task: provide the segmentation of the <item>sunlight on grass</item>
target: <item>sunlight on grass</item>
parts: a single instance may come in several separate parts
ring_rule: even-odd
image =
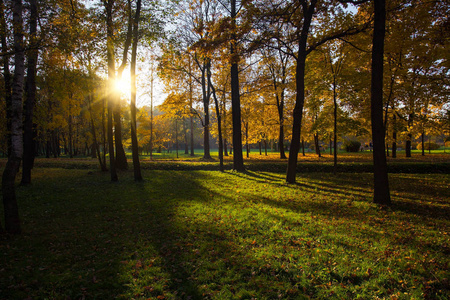
[[[1,240],[0,294],[7,299],[41,298],[164,299],[306,299],[310,298],[365,299],[387,298],[408,299],[445,299],[450,296],[448,283],[449,243],[449,174],[390,174],[394,206],[388,209],[382,209],[371,203],[371,174],[340,173],[336,176],[325,173],[300,173],[297,185],[286,185],[283,174],[264,172],[171,171],[144,170],[145,183],[132,182],[131,171],[122,173],[120,182],[113,184],[106,173],[45,168],[35,170],[33,186],[18,189],[25,234],[16,238]]]

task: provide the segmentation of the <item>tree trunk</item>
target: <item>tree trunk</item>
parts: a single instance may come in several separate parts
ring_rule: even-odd
[[[116,160],[116,167],[120,170],[124,170],[128,169],[127,159],[123,145],[122,134],[122,124],[120,111],[121,109],[120,101],[120,97],[116,95],[113,97],[117,98],[113,107],[114,123],[114,136],[115,140]]]
[[[408,132],[407,137],[405,148],[406,157],[411,157],[411,147],[412,141],[411,143],[412,138],[412,134]]]
[[[245,131],[246,147],[246,157],[249,158],[249,154],[250,152],[248,138],[249,123],[247,121],[244,126],[245,127]]]
[[[305,156],[305,143],[303,138],[301,142],[302,146],[302,155]]]
[[[195,156],[194,149],[194,117],[192,116],[190,116],[190,156]],[[190,109],[192,112],[193,108],[193,91],[192,78],[193,77],[189,76],[189,101]],[[189,74],[193,74],[191,72],[191,61],[190,56],[188,56],[189,60]]]
[[[153,71],[152,69],[151,80],[151,105],[150,126],[150,139],[149,143],[150,153],[150,160],[153,160],[153,79]]]
[[[178,115],[175,119],[175,137],[176,151],[176,155],[177,159],[179,158],[179,154],[178,149],[179,151],[178,135]]]
[[[20,220],[19,216],[15,188],[15,180],[23,155],[23,123],[22,119],[23,109],[22,96],[23,98],[24,76],[25,66],[24,66],[23,35],[22,0],[15,0],[12,2],[13,8],[14,49],[15,55],[15,69],[12,86],[11,111],[11,151],[3,173],[2,182],[2,188],[5,222],[5,228],[8,233],[15,234],[19,234],[21,230]]]
[[[223,140],[224,147],[223,152],[224,156],[228,156],[228,145],[227,140],[225,137]]]
[[[336,74],[334,74],[333,79],[333,102],[334,106],[333,113],[333,146],[334,150],[333,163],[333,171],[335,175],[337,171],[337,111],[338,107],[337,102],[336,81]]]
[[[210,128],[209,130],[210,122],[209,110],[210,98],[210,85],[207,79],[207,71],[210,67],[210,62],[208,58],[207,61],[204,63],[201,71],[202,73],[201,83],[202,87],[202,94],[204,114],[204,125],[203,123],[204,131],[203,139],[204,145],[204,154],[203,159],[211,159],[210,152]]]
[[[73,130],[72,117],[70,114],[68,119],[69,135],[69,142],[68,140],[69,148],[69,154],[70,158],[73,158],[73,142],[72,144],[73,138]]]
[[[7,42],[8,28],[6,24],[5,13],[5,6],[3,0],[0,0],[0,23],[1,29],[0,29],[2,48],[2,52],[6,54],[2,58],[3,68],[4,91],[6,114],[6,126],[7,152],[7,156],[9,156],[11,151],[11,109],[12,97],[11,92],[12,88],[11,83],[11,78],[9,60],[9,55],[6,55],[9,51]]]
[[[265,156],[269,155],[267,153],[267,141],[268,140],[264,139],[264,144],[265,152]]]
[[[222,130],[222,126],[220,110],[219,102],[218,101],[215,88],[212,83],[211,78],[211,73],[210,68],[208,68],[207,72],[208,81],[210,86],[211,86],[213,98],[214,100],[217,118],[218,128],[218,138],[219,146],[218,153],[219,157],[220,171],[222,172],[224,171],[223,160],[223,145]]]
[[[393,136],[392,151],[392,158],[396,158],[397,142],[397,138],[396,119],[396,115],[394,112],[393,119],[393,133],[392,138]]]
[[[425,145],[424,147],[425,143],[425,134],[423,130],[421,136],[422,152],[422,156],[425,156]]]
[[[115,105],[113,105],[114,125],[114,132],[116,152],[115,162],[118,169],[123,170],[128,169],[126,154],[123,146],[122,135],[121,108],[120,98],[120,94],[115,90],[114,95],[115,99],[116,97]],[[132,41],[133,21],[131,6],[131,1],[128,1],[128,24],[126,36],[122,58],[122,62],[118,69],[117,75],[117,79],[121,81],[123,71],[125,68],[127,63],[128,51]],[[113,24],[111,20],[111,24]]]
[[[192,115],[190,118],[190,156],[195,156],[194,149],[194,118]]]
[[[142,181],[143,179],[141,173],[140,163],[139,158],[139,148],[137,136],[136,111],[136,69],[137,47],[138,42],[139,38],[138,29],[140,16],[141,4],[141,0],[137,0],[135,18],[134,16],[133,33],[133,39],[131,59],[130,69],[131,87],[130,107],[131,119],[131,129],[132,149],[132,153],[134,176],[134,181]]]
[[[373,37],[372,60],[371,95],[371,110],[372,128],[373,150],[374,180],[374,203],[385,205],[391,204],[388,176],[387,163],[385,153],[385,130],[383,122],[383,60],[384,48],[385,26],[386,13],[385,6],[385,0],[374,0],[374,28]]]
[[[295,183],[296,179],[296,171],[298,158],[298,154],[300,147],[301,128],[305,95],[305,74],[307,38],[308,38],[309,30],[315,7],[317,1],[312,1],[309,8],[304,11],[303,24],[299,38],[298,49],[298,55],[296,65],[296,73],[295,77],[296,83],[296,99],[293,114],[293,119],[292,136],[289,154],[286,178],[286,183]]]
[[[321,157],[321,153],[319,141],[319,137],[318,133],[315,133],[314,135],[314,139],[315,143],[316,153],[318,156],[319,157]]]
[[[112,12],[112,8],[114,4],[114,0],[109,0],[105,2],[107,17],[107,51],[108,73],[108,78],[109,90],[107,104],[108,115],[107,120],[107,127],[108,143],[110,162],[110,167],[111,181],[118,181],[115,158],[114,146],[113,121],[113,108],[115,97],[113,91],[114,91],[115,71],[115,60],[113,38],[114,40],[114,28]]]
[[[88,109],[90,118],[91,130],[93,137],[93,147],[92,152],[93,158],[97,158],[99,161],[101,171],[107,171],[106,165],[106,161],[102,160],[102,158],[99,147],[96,133],[94,120],[92,112],[92,103],[91,99],[92,95],[92,94],[88,95]]]
[[[186,119],[187,118],[183,117],[183,125],[184,137],[185,155],[188,155],[189,153],[188,137],[187,132]]]
[[[107,136],[106,121],[105,110],[106,106],[105,103],[106,98],[104,97],[102,97],[102,136],[103,154],[103,164],[105,168],[105,171],[107,171],[106,164],[107,142]]]
[[[237,52],[236,22],[236,0],[231,0],[231,4],[232,32],[231,46],[230,50],[231,60],[231,89],[232,111],[233,137],[232,141],[233,147],[233,170],[241,172],[245,171],[243,159],[242,143],[241,120],[241,115],[239,85],[239,78],[238,69],[239,55]]]
[[[35,140],[36,132],[33,120],[33,114],[36,98],[36,67],[38,55],[36,36],[37,32],[37,0],[29,0],[30,12],[29,24],[30,42],[30,46],[31,48],[28,53],[28,67],[27,71],[26,94],[24,109],[24,134],[23,138],[24,147],[21,184],[26,185],[31,184],[31,169],[33,168],[35,156]]]

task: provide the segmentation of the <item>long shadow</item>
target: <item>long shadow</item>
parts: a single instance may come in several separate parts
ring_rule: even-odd
[[[450,198],[450,190],[444,186],[429,185],[418,181],[418,179],[406,177],[399,175],[391,175],[391,183],[390,187],[392,195],[407,194],[407,198],[400,196],[395,196],[391,209],[419,216],[424,219],[431,220],[437,218],[444,219],[448,219],[450,215],[450,207],[447,202]],[[280,178],[273,176],[262,176],[255,172],[237,173],[233,172],[232,175],[257,181],[266,180],[272,181],[272,184],[277,184],[280,186],[286,186],[292,189],[301,189],[306,191],[329,195],[340,194],[347,196],[352,201],[366,201],[372,198],[371,186],[372,178],[372,174],[361,174],[343,173],[336,175],[330,174],[327,176],[321,173],[307,173],[299,174],[300,180],[293,184],[278,183]],[[361,182],[361,176],[367,177],[367,181]],[[424,203],[422,199],[430,199]]]
[[[187,258],[184,252],[185,248],[183,244],[188,234],[185,227],[176,220],[177,208],[187,202],[209,198],[206,192],[197,181],[203,180],[197,172],[195,180],[192,176],[185,176],[179,172],[154,172],[156,176],[145,179],[152,184],[137,184],[136,187],[139,191],[139,209],[144,217],[137,225],[140,243],[142,248],[149,247],[155,249],[157,257],[161,261],[157,264],[169,277],[164,279],[164,286],[158,290],[151,288],[147,290],[145,296],[159,297],[164,290],[179,299],[203,299],[202,294],[194,277]],[[146,261],[145,255],[135,259]],[[145,254],[145,250],[136,255]],[[147,282],[150,286],[155,283]]]

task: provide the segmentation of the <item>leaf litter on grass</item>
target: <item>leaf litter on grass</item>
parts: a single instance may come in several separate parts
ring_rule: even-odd
[[[5,297],[68,298],[86,297],[136,299],[287,299],[316,298],[366,299],[371,298],[424,299],[443,299],[449,295],[448,278],[448,219],[442,218],[442,209],[449,210],[448,196],[444,188],[449,175],[409,175],[405,182],[401,174],[391,175],[394,205],[391,209],[382,209],[371,203],[370,174],[340,174],[336,177],[321,173],[300,174],[297,185],[286,185],[282,174],[251,172],[246,173],[203,171],[144,171],[145,183],[133,183],[130,173],[117,184],[108,183],[108,174],[97,174],[86,179],[84,170],[38,169],[33,187],[19,189],[26,236],[1,243],[3,274],[0,286],[6,286]],[[419,190],[434,185],[439,196],[438,204]],[[22,256],[28,252],[26,259],[13,263],[8,258]],[[417,193],[403,188],[405,184],[413,186]],[[53,187],[58,187],[57,193],[52,192]],[[78,189],[71,189],[75,183]]]

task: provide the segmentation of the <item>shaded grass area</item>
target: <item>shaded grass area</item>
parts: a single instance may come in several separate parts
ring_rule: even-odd
[[[131,172],[122,172],[118,183],[109,183],[109,174],[78,169],[38,168],[33,172],[33,186],[17,188],[24,232],[18,237],[0,237],[0,299],[215,299],[325,299],[448,299],[450,295],[449,277],[450,245],[449,235],[450,197],[449,190],[450,174],[391,174],[390,179],[394,206],[384,210],[372,204],[371,174],[340,173],[335,176],[323,173],[301,173],[295,186],[284,184],[284,174],[264,171],[240,173],[233,172],[144,170],[144,182],[134,183]]]

